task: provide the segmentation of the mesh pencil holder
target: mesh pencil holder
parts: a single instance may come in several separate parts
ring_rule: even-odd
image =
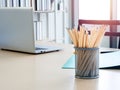
[[[75,47],[75,77],[78,78],[82,78],[89,79],[98,78],[99,76],[99,48],[81,48]]]

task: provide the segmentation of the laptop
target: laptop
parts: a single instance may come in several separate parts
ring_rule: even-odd
[[[7,50],[16,51],[29,53],[36,54],[45,53],[49,52],[58,51],[62,49],[60,47],[50,46],[39,46],[35,44],[35,34],[33,18],[33,9],[29,7],[30,8],[24,7],[26,8],[20,7],[15,7],[7,8],[3,7],[5,8],[0,8],[0,48],[4,50]]]

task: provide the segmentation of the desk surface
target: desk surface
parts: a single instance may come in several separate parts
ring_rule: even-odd
[[[62,51],[49,53],[36,55],[27,54],[23,53],[19,53],[15,52],[7,51],[0,50],[0,90],[120,90],[120,84],[119,86],[120,80],[120,70],[105,70],[100,69],[100,75],[98,79],[76,79],[74,75],[75,75],[75,73],[74,69],[62,69],[61,67],[72,54],[73,52],[73,46],[71,45],[69,45],[55,44],[56,46],[59,45],[64,48],[63,49]]]

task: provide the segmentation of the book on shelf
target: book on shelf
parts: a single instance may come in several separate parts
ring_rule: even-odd
[[[39,2],[39,0],[32,0],[32,5],[31,5],[34,11],[37,11],[37,6],[39,5],[37,5]]]
[[[53,10],[51,9],[52,7],[51,0],[48,0],[47,3],[46,7],[47,5],[47,10]]]
[[[40,12],[44,11],[48,11],[53,10],[54,6],[54,0],[32,0],[32,6],[35,11],[42,11]]]
[[[0,7],[2,7],[2,1],[0,0]]]
[[[46,1],[42,0],[41,9],[43,12],[45,9],[45,2]]]
[[[13,0],[13,7],[18,7],[19,5],[19,0]]]
[[[35,40],[42,40],[41,27],[41,22],[34,22],[34,30]]]
[[[64,6],[63,8],[63,1],[61,0],[58,2],[57,9],[58,10],[63,10]]]
[[[36,37],[37,35],[36,40],[41,40],[42,38],[42,33],[41,35],[42,31],[42,24],[41,26],[42,22],[40,21],[38,22],[37,23],[37,27],[36,31],[37,29],[36,33]]]
[[[1,2],[3,6],[12,7],[31,7],[31,1],[33,0],[5,0],[1,1]]]
[[[31,0],[26,0],[25,5],[27,7],[31,7]]]
[[[42,9],[42,0],[37,0],[37,11],[41,11]]]
[[[47,16],[45,13],[41,14],[40,19],[42,28],[41,26],[41,37],[44,41],[47,37],[47,32],[48,34],[47,29],[48,28],[47,25],[48,25],[46,16]]]
[[[54,41],[55,39],[56,32],[55,29],[55,22],[54,13],[50,13],[49,15],[48,13],[48,22],[47,20],[48,24],[47,26],[48,28],[48,32],[47,30],[48,33],[48,37],[50,41]]]
[[[37,39],[37,34],[36,36],[37,32],[37,22],[33,22],[34,26],[34,35],[36,41]]]
[[[33,16],[34,26],[34,30],[35,36],[35,40],[41,40],[42,38],[42,33],[41,29],[42,27],[41,23],[42,23],[40,20],[40,15],[36,13],[33,13],[34,18]],[[39,16],[38,17],[38,15],[39,15]]]
[[[51,0],[50,6],[51,4],[51,10],[54,10],[55,8],[55,0]]]
[[[47,11],[48,9],[47,5],[47,1],[50,1],[48,0],[44,0],[44,11]]]
[[[20,0],[20,7],[25,7],[25,2],[26,4],[25,0]]]
[[[31,6],[35,12],[35,1],[37,0],[31,0]]]
[[[1,7],[7,7],[7,0],[1,0]]]
[[[7,0],[7,7],[13,7],[13,0]]]

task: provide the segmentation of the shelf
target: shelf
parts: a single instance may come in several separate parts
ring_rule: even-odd
[[[36,13],[52,13],[56,11],[53,10],[48,10],[44,11],[33,11]]]
[[[65,12],[65,10],[58,10],[55,12]]]

